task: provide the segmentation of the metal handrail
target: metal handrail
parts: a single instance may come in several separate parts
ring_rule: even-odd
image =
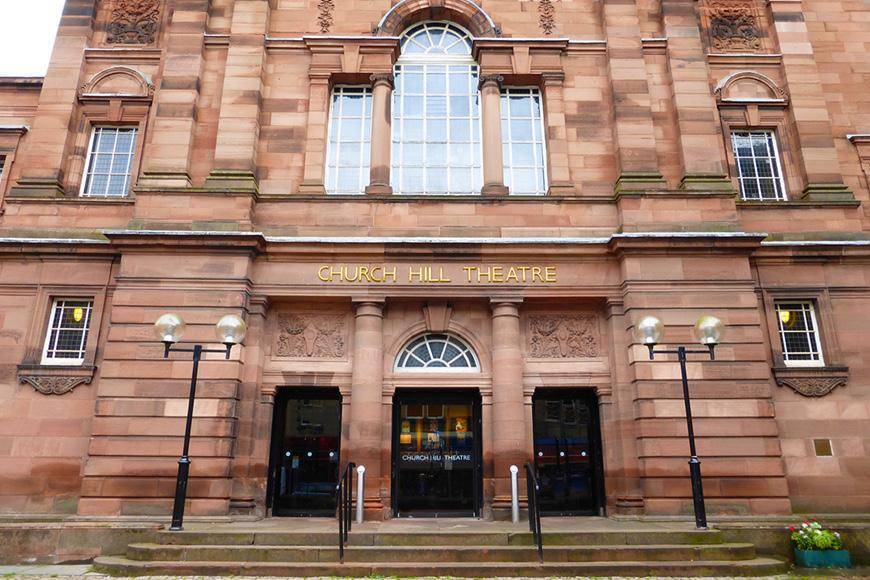
[[[536,544],[540,563],[544,562],[543,546],[541,526],[539,506],[539,498],[540,486],[536,474],[534,466],[529,462],[525,462],[525,470],[527,486],[527,498],[530,530],[533,534]]]
[[[348,462],[343,471],[336,488],[337,507],[339,528],[339,558],[341,563],[344,563],[344,548],[348,538],[348,534],[352,526],[352,478],[351,476],[355,467],[354,462]]]

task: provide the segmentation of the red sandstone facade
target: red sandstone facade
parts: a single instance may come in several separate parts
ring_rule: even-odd
[[[489,517],[509,505],[509,466],[532,458],[535,393],[559,391],[594,395],[600,432],[602,508],[608,514],[688,514],[691,504],[679,370],[673,359],[652,361],[633,337],[634,323],[650,313],[664,320],[668,343],[691,342],[690,327],[701,313],[715,314],[729,326],[715,361],[691,361],[688,368],[709,512],[726,514],[781,514],[796,511],[849,512],[870,510],[870,364],[865,354],[870,298],[868,183],[870,172],[870,11],[858,2],[803,0],[632,0],[626,1],[390,0],[68,0],[45,79],[0,79],[0,451],[0,512],[95,515],[168,515],[183,430],[190,361],[164,358],[150,327],[159,315],[172,310],[187,319],[189,341],[213,341],[211,327],[224,313],[240,314],[251,328],[242,348],[202,363],[195,413],[188,515],[267,514],[275,400],[286,390],[332,391],[342,398],[340,459],[367,466],[366,504],[372,516],[393,514],[394,396],[403,392],[476,392],[479,399],[480,516]],[[398,195],[391,186],[391,79],[405,29],[428,20],[452,22],[468,32],[481,77],[482,187],[471,195]],[[542,95],[547,194],[515,195],[502,179],[499,92],[510,86],[533,87]],[[343,85],[372,86],[371,176],[356,195],[326,193],[330,91]],[[128,196],[80,196],[93,127],[137,127]],[[776,135],[786,200],[743,201],[730,134],[757,129]],[[46,332],[56,298],[92,300],[90,329],[81,365],[44,364]],[[426,333],[446,333],[468,344],[480,363],[477,372],[406,372],[395,364],[406,343]],[[789,366],[784,359],[776,303],[786,300],[812,305],[824,362]]]

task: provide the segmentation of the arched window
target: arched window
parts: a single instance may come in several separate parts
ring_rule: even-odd
[[[393,96],[392,145],[392,164],[391,179],[393,192],[408,194],[462,194],[479,193],[482,182],[480,109],[478,83],[478,67],[471,55],[471,42],[469,34],[454,24],[443,22],[425,22],[411,27],[402,36],[400,57],[394,69],[395,85]]]
[[[480,366],[473,349],[460,339],[452,335],[440,333],[433,333],[420,336],[410,341],[401,351],[396,360],[395,369],[399,371],[434,371],[463,372],[479,372]]]

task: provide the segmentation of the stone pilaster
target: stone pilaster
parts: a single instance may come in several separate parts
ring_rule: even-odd
[[[701,38],[697,11],[694,0],[663,0],[662,5],[665,34],[668,38],[667,51],[679,136],[680,159],[682,166],[681,189],[707,191],[732,191],[733,187],[727,176],[725,157],[715,102],[710,90],[706,56]]]
[[[380,73],[371,75],[371,80],[373,84],[372,103],[371,147],[370,166],[370,181],[364,190],[368,194],[388,194],[393,192],[390,183],[391,161],[391,101],[394,81],[392,73]]]
[[[269,18],[269,4],[267,0],[237,0],[234,4],[228,51],[221,100],[221,105],[216,144],[214,167],[207,180],[206,187],[223,189],[230,188],[257,191],[257,147],[260,131],[260,115],[263,90],[262,76],[265,59],[265,40]]]
[[[801,0],[771,0],[769,4],[782,58],[783,66],[799,143],[805,182],[803,197],[809,200],[828,201],[854,200],[854,196],[844,183],[833,136],[833,130],[827,106],[821,77],[806,24]]]
[[[189,0],[175,6],[170,20],[164,57],[162,76],[154,101],[155,113],[150,127],[143,157],[142,172],[137,187],[145,189],[156,189],[186,187],[190,186],[190,168],[196,124],[196,108],[200,93],[204,60],[203,53],[209,0]]]
[[[666,186],[658,167],[655,133],[652,116],[651,99],[642,47],[637,5],[635,1],[615,3],[605,3],[603,8],[608,50],[608,58],[614,117],[614,137],[616,145],[617,178],[616,191],[662,189]]]
[[[16,164],[24,169],[9,193],[9,197],[52,197],[64,195],[64,166],[68,144],[68,133],[77,104],[76,95],[81,84],[84,65],[84,51],[92,37],[96,0],[67,0],[64,6],[55,43],[30,131],[16,160]]]

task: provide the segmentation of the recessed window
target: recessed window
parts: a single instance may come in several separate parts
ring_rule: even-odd
[[[391,186],[397,194],[467,194],[479,192],[482,184],[480,109],[478,83],[478,67],[471,56],[471,42],[467,33],[454,25],[443,22],[426,22],[413,27],[402,36],[400,57],[394,68],[395,88],[393,94]]]
[[[4,155],[0,155],[0,179],[2,179],[4,173],[6,162],[6,156]]]
[[[137,127],[100,126],[94,127],[91,135],[82,186],[81,195],[96,197],[122,197],[128,194],[136,140]]]
[[[71,299],[54,299],[52,306],[43,353],[42,364],[53,365],[74,365],[81,364],[84,359],[93,305],[93,300]]]
[[[395,369],[403,371],[418,371],[479,372],[479,363],[473,350],[460,339],[452,335],[436,333],[419,336],[404,347],[397,358]]]
[[[812,302],[802,301],[800,302],[777,302],[775,306],[784,362],[788,366],[820,366],[824,364],[814,306]]]
[[[537,88],[511,89],[502,90],[500,106],[502,125],[504,180],[512,194],[544,194],[547,190],[541,95]]]
[[[344,87],[340,86],[333,89],[330,111],[326,180],[326,189],[328,193],[361,194],[369,181],[370,163],[371,114],[372,98],[370,89],[363,87]]]
[[[741,130],[732,132],[731,137],[733,153],[737,170],[741,196],[743,200],[752,201],[778,201],[786,199],[785,189],[777,145],[774,132],[767,130]]]
[[[830,439],[815,439],[813,440],[815,455],[819,457],[828,457],[833,456],[832,444]]]

